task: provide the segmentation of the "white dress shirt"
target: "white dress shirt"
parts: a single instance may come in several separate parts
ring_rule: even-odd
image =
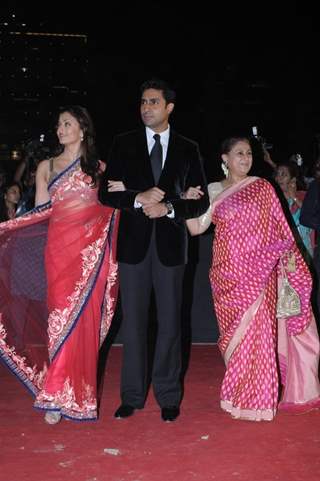
[[[160,133],[159,132],[160,137],[160,141],[162,148],[162,170],[164,167],[167,154],[169,139],[170,130],[170,126],[168,124],[168,128],[164,131]],[[150,155],[152,149],[155,143],[155,140],[153,136],[157,133],[153,131],[153,130],[146,126],[146,133],[148,149],[149,155]],[[135,200],[134,205],[135,208],[139,208],[143,205]],[[174,218],[174,212],[171,212],[173,213],[167,215],[168,217],[173,218]]]
[[[167,154],[169,140],[170,126],[168,126],[168,128],[164,131],[160,133],[159,132],[160,137],[160,141],[162,148],[162,169],[163,169],[165,162]],[[148,148],[149,156],[155,143],[155,139],[153,137],[156,133],[148,127],[146,127],[146,132]]]

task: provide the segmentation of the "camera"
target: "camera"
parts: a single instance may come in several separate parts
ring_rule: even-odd
[[[258,131],[257,126],[253,126],[252,129],[252,133],[255,138],[258,138]]]
[[[266,141],[266,139],[259,135],[258,132],[258,127],[256,126],[252,126],[252,133],[254,138],[259,141],[263,149],[268,150],[272,149],[274,145]]]

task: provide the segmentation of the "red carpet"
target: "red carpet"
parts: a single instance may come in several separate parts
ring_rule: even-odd
[[[219,408],[219,389],[224,367],[216,346],[197,346],[192,347],[190,363],[185,382],[185,395],[181,408],[181,415],[175,423],[164,423],[160,418],[160,412],[151,392],[144,410],[136,412],[134,416],[126,420],[115,420],[112,415],[119,403],[119,388],[121,347],[112,346],[107,362],[99,422],[77,423],[65,420],[52,427],[44,423],[43,414],[32,409],[32,399],[22,385],[1,365],[0,424],[0,481],[210,481],[314,481],[319,479],[320,465],[320,410],[297,416],[280,413],[272,423],[256,423],[233,420]]]

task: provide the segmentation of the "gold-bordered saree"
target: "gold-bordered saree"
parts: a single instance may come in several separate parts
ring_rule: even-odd
[[[107,334],[114,312],[118,288],[115,252],[118,218],[115,210],[100,204],[97,198],[97,189],[90,185],[91,179],[82,172],[79,159],[49,182],[49,190],[51,201],[16,219],[0,224],[0,357],[9,368],[23,383],[35,397],[35,407],[60,412],[62,416],[78,420],[91,420],[97,418],[97,366],[99,349]]]
[[[221,407],[234,417],[251,420],[272,420],[278,408],[299,412],[320,406],[320,389],[318,375],[319,353],[319,339],[310,302],[312,283],[310,272],[298,249],[274,189],[266,180],[254,177],[249,177],[241,182],[225,189],[216,196],[211,205],[212,221],[215,225],[212,266],[210,272],[210,279],[220,335],[218,344],[226,364],[226,370],[221,389]],[[288,273],[290,283],[299,293],[302,309],[300,315],[285,319],[276,320],[276,306],[279,276],[280,277],[279,258],[287,252],[294,252],[296,261],[296,271]]]

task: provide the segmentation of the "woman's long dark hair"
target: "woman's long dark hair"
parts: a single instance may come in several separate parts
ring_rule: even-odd
[[[5,200],[5,196],[10,188],[13,186],[17,186],[19,189],[21,198],[22,192],[21,187],[19,183],[14,181],[7,183],[2,189],[0,196],[0,222],[2,222],[6,221],[10,219],[8,213],[8,211]]]
[[[83,138],[81,145],[82,153],[81,151],[80,163],[82,171],[91,177],[94,186],[95,186],[99,176],[99,160],[95,142],[95,131],[91,117],[86,108],[79,105],[70,105],[60,109],[59,115],[66,112],[73,116],[79,123],[80,127],[83,132]]]

